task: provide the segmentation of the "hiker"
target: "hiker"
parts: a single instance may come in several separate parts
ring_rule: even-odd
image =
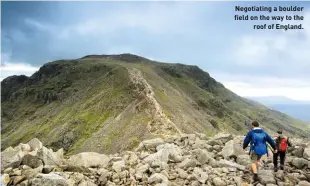
[[[278,158],[280,155],[280,169],[283,170],[284,170],[284,166],[285,158],[288,147],[289,146],[291,147],[292,145],[290,141],[289,142],[289,138],[284,136],[282,130],[279,130],[278,132],[277,130],[278,136],[275,140],[276,142],[276,150],[274,152],[273,159],[274,167],[274,171],[277,172],[278,170]]]
[[[267,144],[268,142],[274,150],[276,149],[276,145],[274,141],[263,129],[259,127],[259,123],[257,121],[253,121],[252,124],[252,128],[247,134],[244,140],[243,145],[244,152],[250,142],[250,149],[249,153],[252,161],[251,168],[252,168],[253,176],[254,181],[258,181],[257,169],[258,169],[259,162],[262,157],[268,153]]]

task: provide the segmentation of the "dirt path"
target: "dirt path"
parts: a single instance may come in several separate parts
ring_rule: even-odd
[[[135,86],[136,93],[140,96],[144,97],[146,100],[151,109],[152,117],[153,118],[148,124],[149,131],[154,134],[164,135],[165,136],[167,135],[180,134],[182,133],[178,128],[164,113],[160,105],[157,101],[154,96],[154,92],[151,86],[146,80],[138,69],[134,68],[127,68],[129,73],[130,78],[132,82]]]

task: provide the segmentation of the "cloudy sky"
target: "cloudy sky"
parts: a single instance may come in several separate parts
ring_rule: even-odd
[[[132,53],[156,60],[167,62],[174,62],[197,65],[234,92],[242,96],[284,96],[298,100],[310,100],[310,2],[263,2],[259,3],[239,2],[1,2],[1,80],[7,76],[20,74],[31,75],[42,65],[47,62],[59,59],[69,59],[78,58],[90,54],[103,54]],[[271,21],[234,21],[234,14],[247,15],[303,15],[306,20],[281,22]],[[303,12],[247,12],[235,12],[235,6],[263,6],[270,7],[277,6],[297,6],[305,7]],[[277,23],[284,24],[303,24],[304,30],[253,30],[253,24]]]

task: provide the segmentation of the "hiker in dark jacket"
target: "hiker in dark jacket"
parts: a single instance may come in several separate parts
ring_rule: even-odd
[[[248,132],[244,140],[243,145],[243,149],[245,150],[249,144],[250,142],[250,155],[252,162],[252,163],[251,167],[254,175],[253,176],[254,181],[258,181],[257,171],[258,165],[259,162],[262,157],[268,153],[267,144],[268,142],[274,150],[276,149],[276,145],[273,139],[261,128],[259,128],[259,124],[257,121],[253,121],[252,124],[253,128]]]
[[[284,170],[284,166],[285,158],[288,146],[292,147],[291,141],[290,143],[289,138],[284,136],[282,130],[279,130],[278,132],[277,130],[278,136],[275,140],[276,142],[276,150],[274,152],[273,159],[274,167],[274,171],[277,172],[278,168],[278,158],[280,155],[280,169],[283,170]]]

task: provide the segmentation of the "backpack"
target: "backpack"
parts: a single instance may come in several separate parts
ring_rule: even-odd
[[[262,155],[266,154],[267,147],[266,142],[266,134],[264,132],[258,133],[253,132],[252,142],[253,144],[253,148],[254,152],[258,155]]]
[[[280,152],[286,152],[288,145],[287,141],[289,140],[285,138],[279,138],[279,147],[278,148]]]

